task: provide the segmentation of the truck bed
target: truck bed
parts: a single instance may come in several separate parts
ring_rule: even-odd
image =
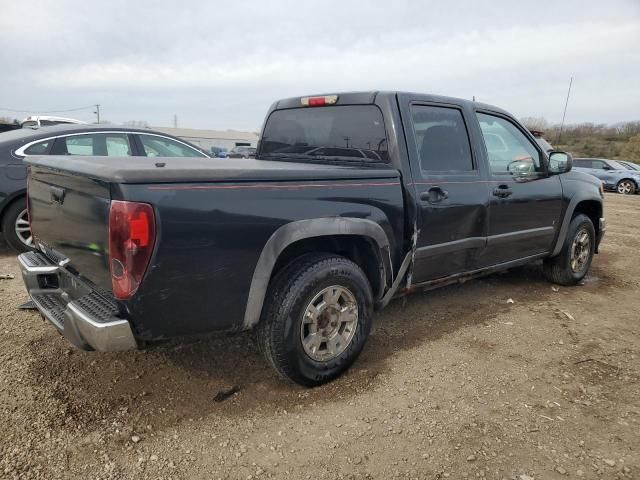
[[[70,173],[101,181],[125,184],[136,183],[178,183],[201,182],[228,182],[314,180],[320,179],[324,180],[374,178],[394,178],[399,176],[398,171],[387,165],[352,166],[251,159],[172,158],[129,157],[125,158],[70,156],[32,156],[25,160],[27,164]]]

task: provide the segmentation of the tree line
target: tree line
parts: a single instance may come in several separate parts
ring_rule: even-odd
[[[585,157],[619,159],[632,161],[640,163],[640,121],[632,121],[613,124],[582,123],[565,125],[561,128],[559,124],[552,124],[543,118],[527,117],[520,120],[530,130],[542,131],[546,140],[550,142],[555,148],[568,151],[576,157]]]

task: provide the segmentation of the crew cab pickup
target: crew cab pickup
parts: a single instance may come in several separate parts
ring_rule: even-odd
[[[547,278],[562,285],[575,285],[585,276],[605,230],[602,186],[593,176],[571,171],[571,156],[560,151],[545,152],[526,128],[507,112],[492,106],[454,98],[399,92],[367,92],[292,98],[275,102],[267,114],[255,159],[222,160],[83,157],[29,157],[29,213],[37,250],[19,255],[25,286],[39,310],[71,343],[85,350],[122,350],[139,348],[158,340],[210,332],[254,330],[262,352],[279,374],[305,386],[319,385],[338,376],[357,358],[369,334],[373,313],[396,297],[421,289],[428,289],[540,260]]]

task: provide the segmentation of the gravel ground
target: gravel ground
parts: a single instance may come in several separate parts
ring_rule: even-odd
[[[27,298],[20,279],[0,280],[0,477],[10,479],[181,479],[490,478],[494,479],[640,478],[640,271],[637,264],[640,247],[640,197],[607,196],[608,233],[584,286],[560,289],[544,281],[539,264],[397,301],[376,317],[374,330],[361,358],[343,378],[320,388],[308,390],[280,381],[259,355],[249,335],[200,339],[165,344],[146,351],[105,354],[76,351],[34,312],[16,309]],[[13,254],[4,247],[0,248],[0,273],[20,274]]]

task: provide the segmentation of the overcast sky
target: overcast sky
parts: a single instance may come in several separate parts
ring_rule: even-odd
[[[554,122],[560,121],[570,76],[575,77],[567,115],[567,123],[640,120],[640,0],[488,1],[443,0],[417,1],[240,1],[99,1],[3,1],[0,17],[0,116],[24,117],[27,113],[2,110],[6,108],[37,111],[64,110],[100,102],[103,118],[116,123],[140,119],[157,126],[170,126],[176,113],[180,127],[259,130],[266,109],[277,98],[315,93],[374,89],[407,90],[471,98],[503,107],[519,117],[540,116]],[[91,109],[63,114],[86,120],[95,119]]]

